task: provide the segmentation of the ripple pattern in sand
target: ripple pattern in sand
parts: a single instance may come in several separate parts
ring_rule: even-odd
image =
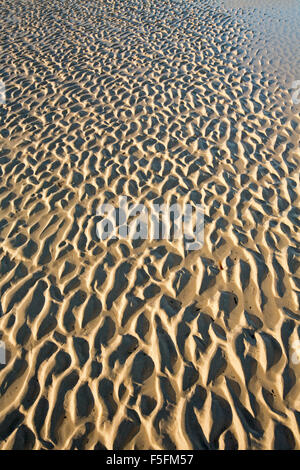
[[[6,104],[1,106],[0,207],[0,331],[7,348],[7,365],[0,365],[0,448],[7,449],[299,449],[299,367],[290,360],[291,344],[300,337],[299,216],[299,108],[293,106],[288,92],[268,72],[256,70],[246,51],[254,33],[239,23],[238,18],[210,2],[166,1],[15,1],[7,0],[1,4],[2,18],[8,18],[1,38],[5,47],[0,59],[7,95]],[[97,239],[95,228],[98,203],[116,201],[119,195],[127,195],[132,201],[183,202],[202,203],[205,211],[205,244],[201,251],[185,253],[179,243],[118,240],[103,243]]]

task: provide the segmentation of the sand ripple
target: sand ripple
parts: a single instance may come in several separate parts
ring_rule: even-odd
[[[6,104],[0,107],[1,130],[0,179],[0,332],[7,349],[7,365],[0,365],[0,449],[291,449],[300,447],[299,379],[300,367],[291,360],[291,345],[300,336],[299,151],[299,108],[292,104],[290,93],[277,82],[270,70],[255,68],[249,50],[255,33],[233,14],[208,1],[53,1],[7,0],[1,4],[2,39],[1,74],[7,93]],[[97,208],[100,202],[116,202],[120,194],[134,201],[203,203],[205,214],[205,243],[203,249],[186,254],[179,242],[114,240],[101,243],[96,236]]]

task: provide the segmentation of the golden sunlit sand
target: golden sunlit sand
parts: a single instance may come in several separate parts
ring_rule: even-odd
[[[152,1],[6,0],[1,3],[1,79],[5,85],[6,101],[0,108],[0,337],[6,348],[5,364],[0,365],[0,449],[300,449],[300,409],[297,341],[300,334],[299,144],[300,108],[292,99],[292,92],[258,46],[263,37],[246,18],[251,17],[251,1],[239,7],[218,1],[160,0]],[[96,231],[98,204],[116,204],[120,195],[135,203],[181,203],[202,204],[205,217],[204,245],[200,250],[184,251],[182,240],[142,240],[120,239],[100,241]],[[284,66],[289,80],[300,80],[291,72]],[[255,17],[260,18],[259,5],[255,0]]]

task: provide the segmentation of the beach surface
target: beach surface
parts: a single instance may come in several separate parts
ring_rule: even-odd
[[[0,449],[300,449],[300,195],[299,191],[300,83],[299,1],[289,0],[198,0],[117,0],[113,1],[91,0],[2,0],[0,8],[1,37],[0,76],[6,94],[0,105],[0,338],[6,357],[0,356]],[[98,207],[102,203],[118,204],[119,195],[134,203],[181,204],[202,205],[204,216],[204,243],[200,249],[187,251],[182,240],[137,240],[117,238],[101,241],[97,235]]]

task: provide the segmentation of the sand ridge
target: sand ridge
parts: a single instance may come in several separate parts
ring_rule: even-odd
[[[0,449],[262,449],[299,448],[299,366],[291,361],[291,344],[299,338],[299,122],[299,107],[292,104],[290,92],[277,81],[272,70],[255,68],[249,50],[255,32],[212,1],[175,1],[8,1],[0,8],[9,21],[2,32],[1,77],[6,86],[6,104],[1,106],[0,217],[0,332],[7,349],[7,364],[0,366]],[[156,201],[202,203],[205,211],[205,244],[200,251],[186,253],[179,242],[121,240],[101,242],[96,237],[97,207],[102,202],[116,202],[121,194],[136,202]]]

